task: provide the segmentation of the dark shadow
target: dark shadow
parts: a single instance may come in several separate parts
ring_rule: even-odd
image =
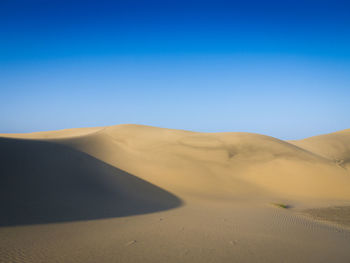
[[[66,222],[81,220],[88,220],[128,216],[155,212],[178,207],[182,204],[181,200],[172,194],[154,185],[94,158],[86,154],[62,145],[51,142],[28,140],[0,138],[0,226],[6,226]]]

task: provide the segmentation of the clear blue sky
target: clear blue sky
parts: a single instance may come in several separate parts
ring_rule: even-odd
[[[350,128],[350,1],[297,0],[271,1],[170,0],[151,1],[31,0],[1,0],[0,8],[0,132],[23,132],[132,123],[209,132],[228,131],[242,131],[262,133],[284,139],[300,138]]]

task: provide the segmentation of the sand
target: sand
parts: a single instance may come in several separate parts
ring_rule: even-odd
[[[106,127],[74,129],[26,134],[0,134],[0,207],[0,262],[350,262],[350,230],[349,226],[350,194],[350,129],[297,141],[284,141],[268,136],[249,133],[201,133],[136,125],[118,125]]]

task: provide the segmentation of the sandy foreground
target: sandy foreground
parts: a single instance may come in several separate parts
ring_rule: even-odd
[[[204,262],[350,262],[350,129],[297,141],[283,141],[269,136],[247,133],[201,133],[136,125],[119,125],[107,127],[74,129],[26,134],[0,134],[0,262]]]

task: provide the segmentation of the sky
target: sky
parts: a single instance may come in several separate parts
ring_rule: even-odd
[[[350,128],[350,2],[333,0],[236,1],[210,0],[140,0],[116,1],[69,0],[1,0],[0,5],[0,133],[28,132],[132,123],[205,132],[255,132],[283,139],[297,139]]]

